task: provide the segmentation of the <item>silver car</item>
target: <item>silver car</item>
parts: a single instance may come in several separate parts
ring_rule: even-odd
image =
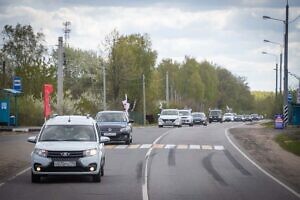
[[[181,118],[177,109],[163,109],[159,115],[158,122],[158,127],[160,128],[164,126],[173,126],[182,127],[182,122]]]
[[[105,137],[101,137],[100,132],[95,120],[88,116],[56,116],[45,122],[38,136],[33,136],[28,138],[28,142],[36,143],[33,151],[31,154],[31,182],[40,182],[40,178],[43,176],[52,175],[90,175],[93,177],[93,181],[100,182],[101,178],[104,174],[105,156],[104,143],[109,141],[109,138]]]

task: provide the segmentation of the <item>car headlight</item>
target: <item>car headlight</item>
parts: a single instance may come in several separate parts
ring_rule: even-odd
[[[162,122],[164,121],[160,118],[158,118],[159,123],[160,122]]]
[[[131,130],[130,126],[126,126],[126,127],[120,129],[120,132],[130,132],[130,128]]]
[[[90,149],[83,151],[83,155],[86,156],[93,156],[97,154],[97,149],[96,148],[94,149]]]
[[[43,149],[40,149],[36,148],[35,150],[34,148],[34,153],[42,157],[47,157],[48,151]]]

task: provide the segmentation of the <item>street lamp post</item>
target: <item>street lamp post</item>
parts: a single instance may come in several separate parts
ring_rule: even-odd
[[[284,96],[283,100],[284,104],[283,108],[284,122],[285,126],[287,125],[288,121],[288,33],[289,15],[289,9],[288,0],[287,0],[286,7],[286,15],[285,20],[274,18],[267,16],[263,16],[263,19],[269,19],[283,22],[285,26],[284,43]]]
[[[268,40],[264,40],[264,42],[269,43],[276,44],[274,45],[279,45],[280,47],[280,53],[279,68],[279,93],[282,94],[282,53],[283,45],[277,42],[275,42]]]
[[[278,94],[277,92],[278,90],[278,58],[276,54],[269,53],[264,51],[263,53],[262,51],[262,54],[269,55],[275,57],[276,61],[275,69],[274,69],[276,72],[276,81],[275,92],[276,98]]]

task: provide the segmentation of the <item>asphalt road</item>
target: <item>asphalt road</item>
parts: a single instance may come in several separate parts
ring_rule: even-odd
[[[89,177],[48,177],[38,184],[31,184],[30,179],[30,171],[28,170],[9,179],[3,179],[4,184],[0,185],[0,200],[25,199],[44,199],[70,199],[74,200],[91,199],[145,200],[149,199],[154,200],[184,200],[202,200],[236,199],[247,200],[260,199],[267,200],[298,199],[296,196],[259,170],[238,152],[228,141],[225,135],[225,129],[235,126],[239,123],[213,123],[206,127],[200,126],[177,128],[134,128],[133,145],[129,146],[123,145],[106,145],[106,158],[105,175],[100,183],[93,183]],[[24,136],[10,136],[0,140],[0,145],[6,142],[25,143]],[[23,160],[29,159],[28,145],[24,143]]]

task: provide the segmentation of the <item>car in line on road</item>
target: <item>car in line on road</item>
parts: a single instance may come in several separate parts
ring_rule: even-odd
[[[216,109],[212,110],[210,110],[209,113],[209,123],[215,122],[219,122],[222,123],[222,110]]]
[[[100,128],[101,135],[104,136],[109,137],[111,142],[123,142],[128,145],[128,144],[132,143],[133,140],[132,135],[133,128],[132,127],[133,120],[129,119],[127,113],[123,111],[102,111],[97,113],[96,118],[97,123]]]
[[[191,110],[179,110],[179,114],[181,118],[183,126],[184,125],[194,126],[193,125],[193,117],[191,113]]]
[[[234,120],[234,121],[239,122],[244,121],[244,116],[242,115],[236,115],[236,116]]]
[[[195,125],[197,124],[207,126],[207,118],[204,112],[193,112],[192,114],[193,120],[193,124]]]
[[[177,109],[163,109],[159,115],[158,122],[158,127],[160,128],[165,126],[182,127],[182,122],[181,118]]]
[[[223,116],[222,121],[225,122],[233,122],[234,120],[234,114],[232,113],[225,113]]]
[[[254,114],[251,114],[252,121],[253,120],[257,121],[260,120],[260,118],[258,114],[252,113]]]
[[[46,121],[43,126],[38,136],[33,136],[28,138],[28,142],[35,143],[35,147],[31,155],[31,180],[33,183],[40,182],[42,176],[57,175],[87,175],[92,176],[94,182],[100,182],[101,178],[104,174],[105,154],[104,143],[109,141],[109,138],[101,136],[95,120],[88,116],[77,116],[74,115],[70,116],[56,116]]]
[[[252,122],[253,121],[251,115],[244,115],[244,121],[248,121]]]

